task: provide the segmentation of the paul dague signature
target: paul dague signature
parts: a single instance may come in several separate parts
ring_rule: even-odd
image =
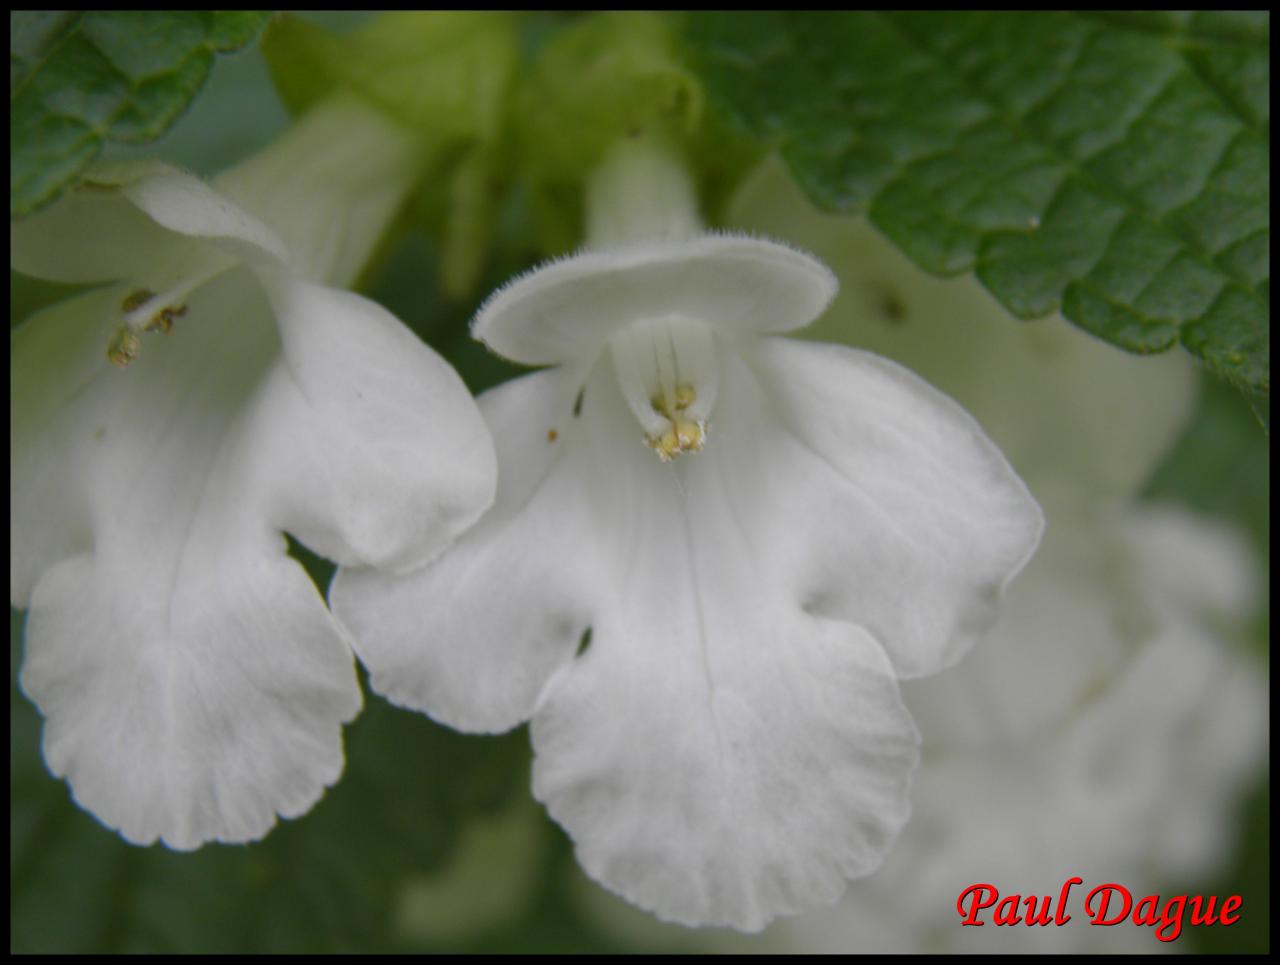
[[[1161,908],[1159,896],[1152,894],[1135,901],[1130,891],[1121,884],[1105,883],[1092,888],[1084,899],[1084,914],[1094,926],[1114,926],[1131,918],[1133,924],[1154,927],[1157,940],[1170,943],[1181,935],[1186,916],[1189,925],[1231,925],[1239,921],[1242,896],[1233,895],[1220,902],[1217,897],[1179,895],[1169,898]],[[1084,883],[1081,877],[1071,877],[1065,881],[1054,904],[1049,896],[1040,897],[1011,894],[1001,898],[997,887],[984,883],[976,883],[965,888],[958,897],[956,907],[964,926],[982,926],[981,914],[992,907],[991,923],[997,925],[1062,926],[1073,919],[1067,910],[1072,888]]]

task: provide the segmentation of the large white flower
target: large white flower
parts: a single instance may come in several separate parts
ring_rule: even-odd
[[[1144,358],[1119,352],[1057,317],[1024,325],[1009,317],[974,279],[937,280],[914,266],[864,219],[820,212],[807,201],[779,164],[768,164],[743,188],[729,208],[733,224],[802,239],[831,262],[843,281],[839,299],[817,325],[823,335],[880,350],[930,375],[981,418],[1046,509],[1047,530],[1036,556],[1012,586],[994,627],[957,668],[901,687],[923,736],[923,762],[912,790],[913,816],[878,873],[853,885],[839,905],[782,922],[750,940],[710,933],[701,942],[703,950],[840,954],[888,952],[1177,951],[1144,928],[1090,926],[1080,908],[1089,887],[1119,881],[1136,895],[1194,893],[1229,853],[1234,809],[1265,753],[1267,694],[1259,669],[1231,638],[1251,609],[1256,572],[1244,545],[1229,529],[1172,507],[1135,506],[1131,498],[1189,415],[1195,387],[1193,364],[1182,352]],[[1064,881],[1077,874],[1088,883],[1072,892],[1066,927],[993,926],[961,927],[955,901],[963,887],[992,882],[1006,895],[1058,896]],[[637,948],[689,947],[687,932],[664,928],[583,886],[583,905]]]
[[[1171,950],[1143,927],[1091,927],[1080,912],[1087,886],[1118,880],[1137,895],[1202,882],[1228,854],[1234,807],[1265,751],[1267,695],[1256,664],[1232,644],[1253,606],[1254,567],[1245,545],[1227,528],[1172,507],[1135,504],[1136,493],[1188,419],[1195,394],[1195,369],[1183,352],[1145,358],[1121,353],[1059,318],[1017,324],[973,279],[939,280],[915,268],[864,219],[821,213],[807,202],[779,164],[764,166],[730,205],[735,224],[797,236],[831,259],[845,284],[840,301],[819,323],[824,335],[883,351],[933,377],[980,416],[1046,508],[1048,530],[1038,554],[1014,586],[993,629],[957,669],[902,688],[923,735],[925,760],[913,789],[913,819],[878,875],[855,886],[840,906],[777,925],[753,949],[824,952]],[[992,881],[1005,893],[1055,895],[1073,874],[1089,883],[1072,894],[1072,922],[1064,928],[960,927],[954,904],[962,887]]]
[[[532,719],[535,794],[574,838],[580,863],[597,881],[669,921],[757,930],[776,916],[836,899],[849,879],[874,870],[905,820],[918,737],[897,693],[896,677],[926,674],[957,660],[992,617],[996,598],[1033,551],[1042,524],[1038,506],[972,418],[908,371],[868,353],[766,337],[809,323],[836,291],[833,275],[816,259],[773,242],[700,233],[689,181],[669,156],[636,143],[607,162],[589,187],[590,250],[522,277],[495,294],[478,314],[473,333],[509,359],[557,367],[504,384],[480,400],[499,453],[499,491],[494,509],[444,556],[419,573],[400,576],[344,566],[330,596],[379,692],[464,730],[500,731]]]
[[[387,312],[363,297],[325,286],[350,280],[415,176],[412,142],[386,122],[351,103],[336,102],[314,112],[279,144],[217,184],[247,204],[260,197],[272,228],[197,179],[157,164],[102,171],[50,210],[10,227],[14,267],[62,282],[112,282],[37,314],[11,337],[11,602],[29,610],[21,685],[45,715],[44,755],[51,772],[67,778],[77,801],[130,841],[193,848],[208,840],[248,841],[309,808],[343,768],[341,728],[362,702],[348,642],[304,571],[286,555],[285,531],[335,561],[399,568],[420,565],[477,518],[493,498],[495,460],[483,422],[457,375]],[[345,167],[312,166],[316,145],[348,137],[361,146]]]

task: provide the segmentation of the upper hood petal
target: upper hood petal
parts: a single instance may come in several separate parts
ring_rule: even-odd
[[[809,324],[824,310],[837,290],[836,278],[819,260],[783,244],[741,235],[704,235],[686,240],[642,244],[606,251],[588,251],[538,268],[510,282],[487,299],[474,321],[472,334],[502,356],[534,366],[590,359],[613,334],[633,322],[675,316],[698,319],[729,334],[748,332],[781,332]]]

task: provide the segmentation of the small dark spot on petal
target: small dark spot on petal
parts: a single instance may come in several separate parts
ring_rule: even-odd
[[[580,416],[583,404],[585,391],[585,385],[580,390],[576,398],[573,408],[573,416],[576,417]]]
[[[586,653],[590,646],[592,637],[592,628],[587,626],[582,635],[576,652],[575,657],[581,657]]]
[[[547,438],[548,442],[555,442],[558,437],[558,431],[554,428],[550,428],[547,433]]]

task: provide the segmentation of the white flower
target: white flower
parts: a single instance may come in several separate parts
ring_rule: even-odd
[[[1265,754],[1267,697],[1256,663],[1234,649],[1232,634],[1251,610],[1255,566],[1232,531],[1174,508],[1136,505],[1131,500],[1186,421],[1196,392],[1193,366],[1181,352],[1146,358],[1121,353],[1056,317],[1026,324],[1013,321],[974,280],[936,280],[913,266],[864,219],[824,214],[811,207],[778,165],[769,165],[743,189],[730,209],[734,224],[798,237],[832,260],[844,284],[840,299],[817,326],[825,336],[875,348],[929,374],[981,417],[1046,508],[1049,528],[1037,556],[1011,589],[993,630],[955,670],[902,687],[924,738],[924,760],[913,790],[913,817],[883,867],[833,908],[779,923],[745,949],[799,953],[986,951],[1172,950],[1143,927],[1091,927],[1080,912],[1085,890],[1073,891],[1072,923],[1062,928],[992,927],[961,927],[954,907],[961,889],[976,882],[994,882],[1003,894],[1054,895],[1073,874],[1089,883],[1122,882],[1138,897],[1163,888],[1165,897],[1195,890],[1228,854],[1234,806]],[[744,951],[744,944],[713,939],[713,951]]]
[[[77,802],[131,841],[192,848],[210,840],[245,842],[309,808],[343,769],[341,726],[362,704],[348,642],[305,572],[286,555],[285,531],[335,561],[403,568],[421,564],[475,519],[492,499],[495,467],[486,429],[460,379],[391,315],[367,299],[321,284],[349,280],[412,180],[412,149],[402,134],[353,104],[334,103],[308,117],[274,149],[220,182],[246,200],[258,190],[276,231],[199,180],[157,164],[101,173],[46,212],[10,226],[14,267],[63,282],[118,282],[57,304],[13,332],[11,359],[11,602],[29,610],[21,685],[46,717],[43,746],[49,769],[68,780]],[[318,174],[307,165],[324,134],[358,138],[366,167]]]
[[[804,325],[821,313],[836,290],[834,278],[820,261],[774,242],[700,233],[688,180],[669,156],[638,143],[616,155],[592,181],[588,205],[590,250],[522,277],[492,296],[475,319],[474,334],[509,359],[555,367],[503,385],[480,399],[499,453],[499,491],[494,510],[431,567],[404,577],[344,566],[330,596],[379,692],[464,730],[502,731],[532,719],[535,794],[575,840],[580,863],[599,882],[668,921],[756,930],[775,917],[836,899],[849,879],[873,871],[906,819],[918,737],[898,695],[896,678],[929,673],[957,660],[991,619],[996,598],[1033,551],[1042,524],[1038,507],[979,426],[959,407],[901,367],[863,352],[764,337]]]

